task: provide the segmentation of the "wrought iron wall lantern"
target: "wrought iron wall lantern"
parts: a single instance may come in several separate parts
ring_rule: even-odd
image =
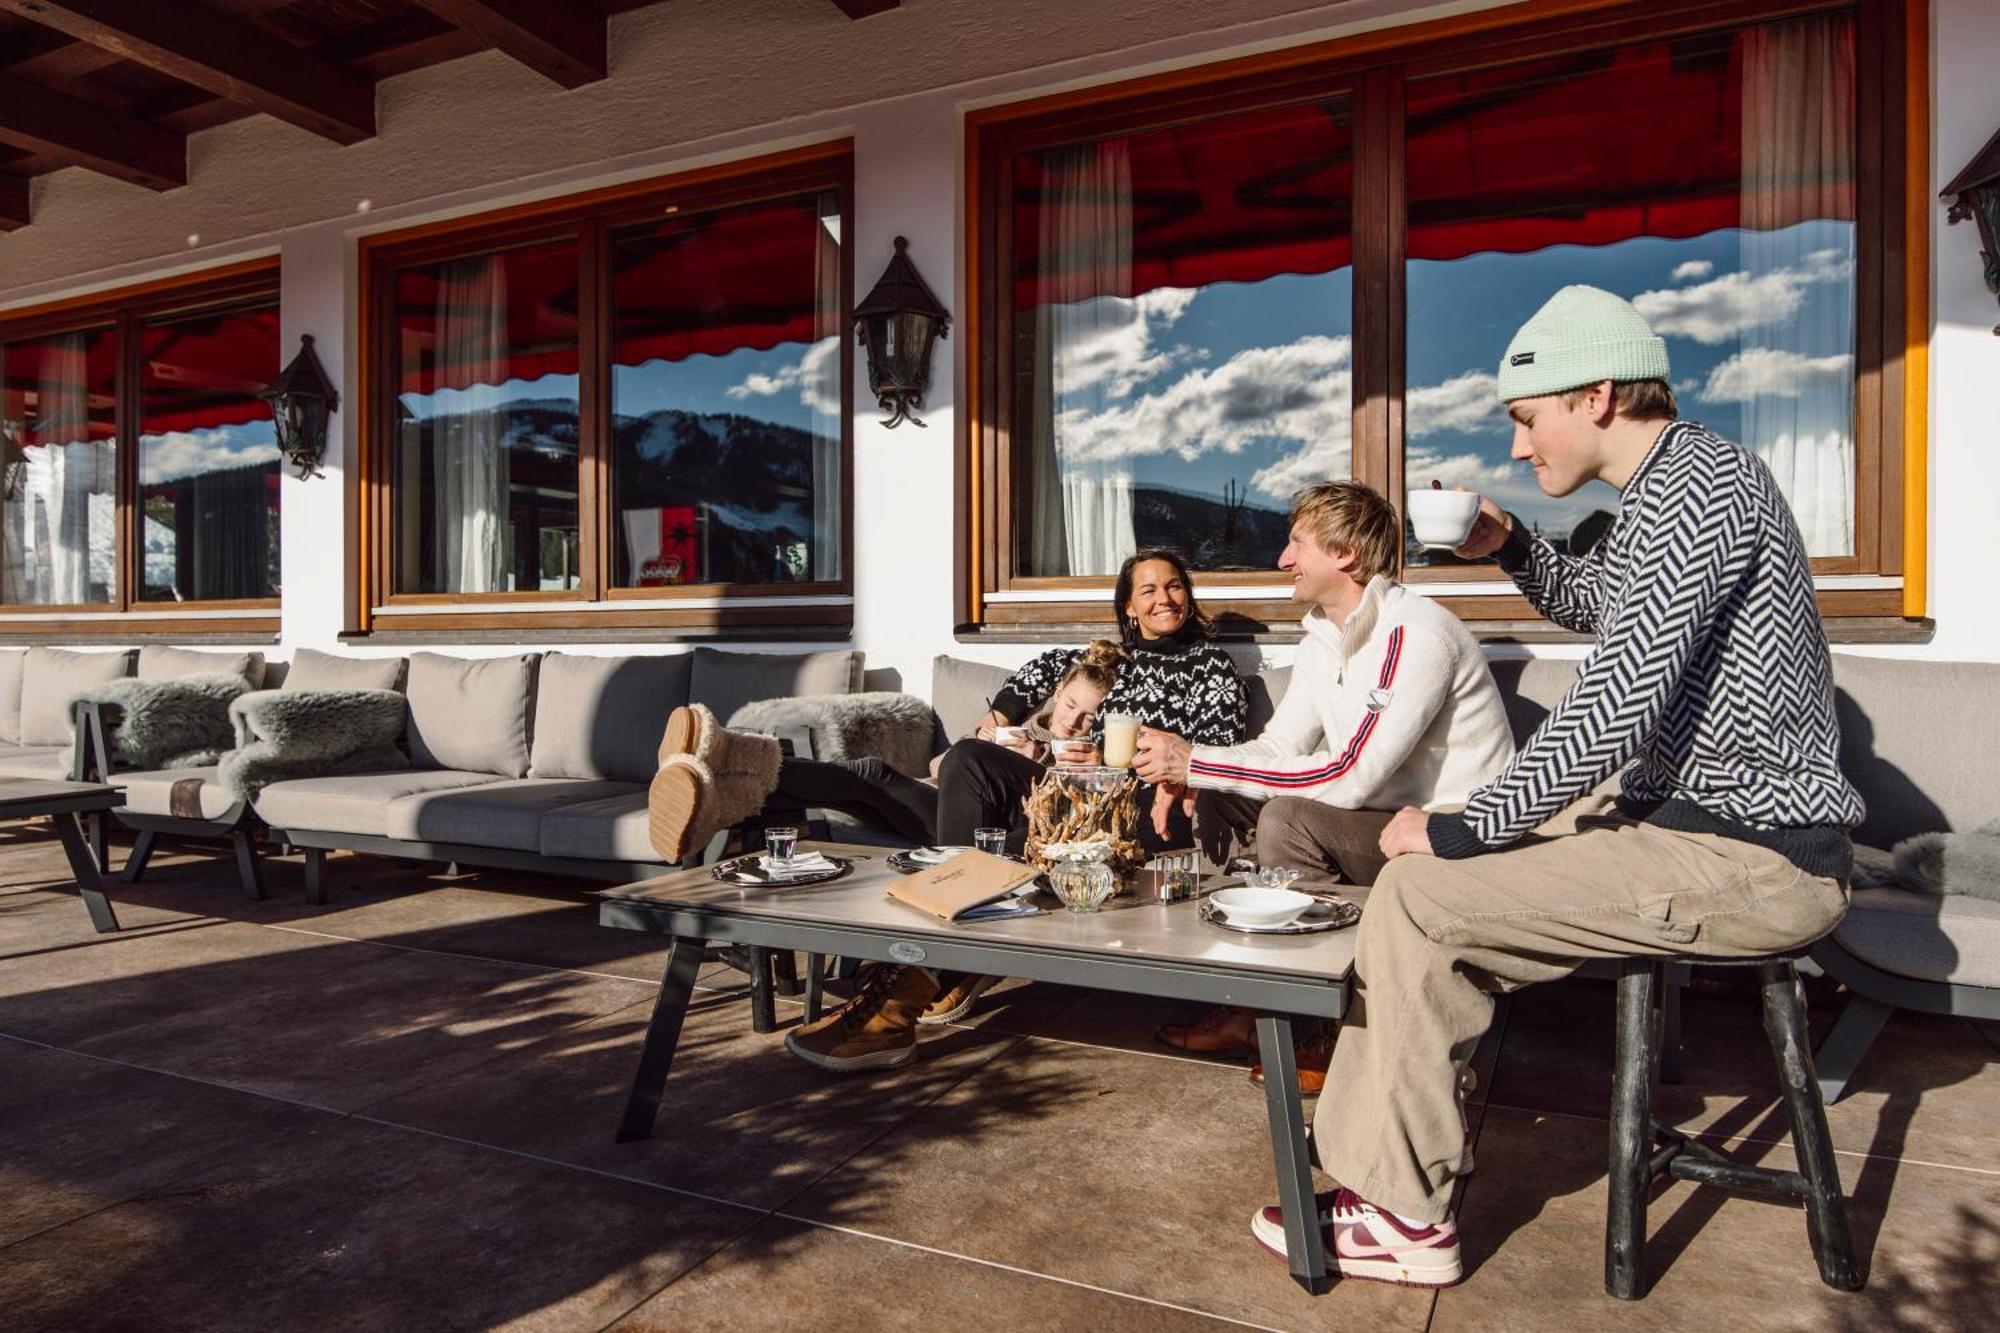
[[[883,424],[893,427],[907,420],[921,427],[926,424],[911,410],[921,405],[928,386],[930,359],[935,339],[946,336],[951,316],[926,285],[907,256],[908,241],[900,235],[894,241],[895,253],[875,286],[852,313],[859,343],[866,349],[870,389],[883,410],[892,413]]]
[[[1949,201],[1948,222],[1954,224],[1969,217],[1975,219],[1981,242],[1985,285],[2000,298],[2000,131],[1996,133],[1941,193],[1940,197]],[[1992,331],[2000,336],[2000,324]]]
[[[301,349],[288,366],[258,396],[271,404],[278,445],[285,458],[296,467],[300,480],[323,474],[320,467],[326,448],[330,415],[338,406],[338,392],[317,356],[312,335],[301,335]]]

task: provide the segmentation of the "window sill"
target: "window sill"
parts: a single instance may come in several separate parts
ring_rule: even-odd
[[[162,643],[214,643],[241,644],[276,643],[280,633],[280,616],[274,609],[246,615],[188,613],[165,615],[143,611],[54,616],[46,618],[10,617],[0,613],[0,645],[30,645],[54,642],[102,641],[125,644]]]
[[[999,626],[959,625],[954,634],[959,643],[1010,644],[1077,644],[1093,638],[1115,637],[1115,627],[1102,621]],[[1933,619],[1866,617],[1823,617],[1821,623],[1830,643],[1837,645],[1870,644],[1918,644],[1931,642],[1936,632]],[[1541,620],[1466,621],[1467,626],[1481,644],[1586,644],[1595,640]],[[1295,624],[1270,626],[1254,629],[1233,629],[1225,622],[1215,637],[1225,644],[1282,645],[1299,643],[1304,634]]]

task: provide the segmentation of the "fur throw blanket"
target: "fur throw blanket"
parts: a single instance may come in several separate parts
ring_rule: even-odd
[[[229,709],[234,700],[249,691],[249,682],[232,672],[159,679],[124,678],[95,686],[79,697],[106,706],[103,712],[111,758],[122,765],[144,770],[202,767],[216,763],[222,751],[230,746],[233,730]]]
[[[915,696],[898,692],[864,692],[841,695],[820,695],[764,700],[742,706],[727,721],[729,728],[770,733],[802,728],[810,731],[815,759],[831,762],[876,756],[907,776],[924,777],[928,772],[936,723],[930,704]]]
[[[1889,855],[1894,887],[1945,895],[1962,895],[2000,902],[2000,819],[1966,832],[1932,832],[1915,835],[1898,842]],[[1855,881],[1856,887],[1869,887],[1858,873]],[[1881,853],[1873,859],[1879,874]]]
[[[244,694],[230,706],[237,747],[220,760],[218,779],[237,799],[252,799],[268,784],[289,779],[407,768],[410,763],[397,744],[403,733],[406,711],[405,696],[394,690],[266,690]]]

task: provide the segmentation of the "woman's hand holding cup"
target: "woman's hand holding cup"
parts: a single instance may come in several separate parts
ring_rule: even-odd
[[[1056,738],[1051,743],[1054,761],[1059,765],[1092,766],[1100,765],[1102,758],[1100,748],[1087,736],[1071,738]]]

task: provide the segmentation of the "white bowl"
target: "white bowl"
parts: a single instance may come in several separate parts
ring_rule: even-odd
[[[1407,492],[1407,506],[1412,528],[1419,541],[1432,547],[1454,547],[1464,542],[1471,532],[1479,511],[1479,494],[1471,491],[1431,489],[1414,489]]]
[[[1316,901],[1310,896],[1293,890],[1249,887],[1223,889],[1210,895],[1209,901],[1234,924],[1254,927],[1281,926],[1292,923]]]

